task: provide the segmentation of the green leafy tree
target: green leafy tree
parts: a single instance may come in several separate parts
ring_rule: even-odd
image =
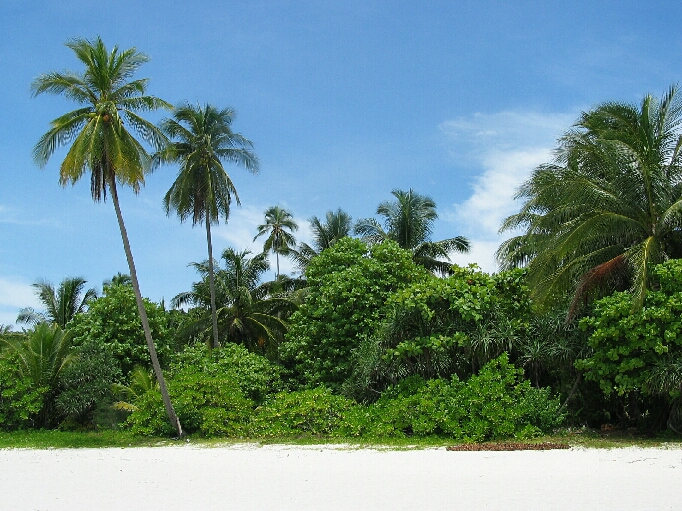
[[[353,372],[343,391],[362,400],[374,400],[389,385],[394,385],[406,377],[417,375],[427,378],[448,377],[453,374],[467,378],[487,362],[505,352],[512,353],[526,329],[530,314],[529,294],[522,271],[507,272],[490,276],[473,265],[468,268],[453,267],[453,274],[446,278],[439,278],[431,274],[425,279],[417,281],[394,292],[387,298],[385,319],[372,335],[365,337],[353,358]]]
[[[61,95],[78,103],[82,106],[53,120],[49,131],[40,138],[33,151],[34,160],[43,168],[58,147],[70,144],[67,154],[60,167],[60,184],[74,183],[90,170],[92,198],[96,201],[106,198],[108,188],[115,210],[146,342],[170,422],[178,435],[183,433],[169,397],[148,323],[128,237],[119,204],[117,183],[131,187],[136,193],[144,182],[145,172],[150,166],[150,155],[128,129],[129,126],[147,142],[160,149],[165,142],[165,137],[154,125],[136,113],[170,107],[168,103],[152,96],[146,95],[147,79],[131,79],[135,72],[149,58],[134,48],[122,51],[115,47],[109,52],[99,37],[93,41],[74,39],[66,44],[85,67],[84,72],[51,72],[40,76],[31,84],[34,96],[46,93]]]
[[[661,393],[667,394],[672,400],[680,394],[679,380],[674,376],[679,373],[676,369],[682,359],[682,260],[670,260],[652,269],[652,277],[657,283],[658,290],[648,292],[642,309],[633,314],[631,309],[632,299],[631,292],[617,292],[595,302],[593,314],[580,320],[580,326],[589,333],[588,343],[592,350],[591,355],[576,362],[576,367],[583,372],[586,380],[597,382],[606,395],[615,395],[623,398],[623,405],[628,419],[635,421],[647,410],[639,408],[652,406],[652,401],[645,402],[641,399]]]
[[[466,238],[459,236],[439,241],[431,241],[433,224],[438,217],[435,202],[429,197],[418,194],[411,189],[407,192],[396,189],[391,192],[397,200],[383,202],[377,207],[377,212],[384,220],[384,227],[375,219],[362,219],[357,222],[354,228],[355,233],[361,236],[367,243],[372,244],[388,240],[395,241],[400,247],[411,251],[416,263],[430,270],[446,275],[450,270],[449,253],[453,251],[467,253],[470,247],[469,242]]]
[[[83,345],[89,342],[96,342],[105,347],[118,362],[125,377],[138,365],[151,369],[149,353],[144,344],[144,336],[141,326],[140,317],[137,311],[134,289],[126,285],[105,285],[103,296],[92,302],[87,312],[77,315],[70,325],[75,345]],[[160,305],[144,299],[145,313],[158,347],[158,357],[162,363],[167,362],[170,354],[171,335],[167,328],[168,323],[166,313]]]
[[[567,294],[573,295],[572,313],[589,297],[630,288],[634,311],[642,307],[647,289],[651,289],[653,265],[682,255],[682,169],[680,127],[682,120],[682,105],[677,90],[674,86],[659,100],[647,94],[640,105],[609,102],[583,114],[573,128],[560,139],[555,162],[539,166],[517,192],[517,198],[525,201],[520,212],[506,219],[501,230],[522,229],[524,233],[508,240],[498,249],[497,256],[503,269],[526,265],[535,301],[546,304],[564,300]]]
[[[231,201],[240,202],[235,186],[223,166],[223,162],[235,163],[254,173],[258,172],[258,160],[251,150],[252,143],[241,135],[232,131],[231,127],[234,117],[234,111],[228,108],[220,110],[211,105],[202,108],[186,104],[174,109],[173,118],[162,121],[161,128],[174,142],[157,154],[158,161],[177,163],[180,167],[178,176],[163,199],[166,212],[176,211],[181,221],[191,218],[193,225],[205,223],[208,252],[208,273],[211,296],[213,347],[219,346],[215,294],[211,224],[217,224],[222,217],[226,223],[229,216]]]
[[[390,241],[368,247],[360,239],[344,238],[312,260],[306,271],[309,286],[305,301],[291,317],[289,329],[284,342],[280,347],[280,356],[302,384],[314,387],[321,383],[338,388],[349,375],[352,368],[351,353],[360,345],[363,338],[372,333],[384,316],[384,306],[389,296],[394,292],[426,277],[426,273],[414,264],[410,253],[399,248],[396,243]]]
[[[258,234],[254,237],[254,241],[261,236],[267,235],[264,244],[264,252],[273,252],[276,257],[276,275],[278,278],[280,274],[279,255],[288,255],[292,253],[297,242],[291,233],[297,230],[298,226],[290,212],[278,206],[269,207],[265,212],[265,224],[258,225]]]
[[[83,295],[83,290],[87,281],[79,277],[64,278],[56,290],[50,282],[43,280],[39,280],[32,285],[36,290],[39,300],[45,305],[45,312],[40,312],[30,308],[22,309],[17,318],[17,322],[35,326],[38,322],[47,322],[56,324],[63,330],[76,314],[86,310],[89,303],[97,297],[97,291],[93,288],[87,289]]]

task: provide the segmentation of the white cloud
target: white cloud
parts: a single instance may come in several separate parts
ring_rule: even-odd
[[[40,303],[37,299],[35,293],[35,289],[29,284],[15,280],[11,280],[0,277],[0,306],[21,308],[28,307],[39,307]]]
[[[0,277],[0,324],[9,325],[14,325],[17,315],[22,308],[31,307],[41,310],[41,305],[36,296],[33,287],[29,284],[19,281]]]
[[[471,250],[466,254],[454,253],[450,255],[451,262],[460,266],[466,266],[471,263],[476,263],[484,272],[491,273],[497,271],[497,267],[494,258],[494,254],[500,243],[496,241],[489,241],[471,240]]]
[[[497,234],[503,220],[521,207],[513,198],[519,186],[526,180],[537,165],[551,160],[557,138],[570,126],[576,117],[574,114],[541,114],[533,112],[502,112],[497,114],[476,114],[468,118],[460,118],[444,122],[440,127],[448,139],[450,153],[460,158],[465,157],[471,165],[482,170],[472,183],[472,193],[466,200],[452,205],[441,217],[456,224],[459,232],[467,236],[472,244],[472,251],[467,255],[455,254],[451,259],[461,265],[476,261],[486,272],[496,271],[494,253],[502,241],[509,237],[511,233]]]
[[[493,149],[481,162],[484,169],[484,173],[477,177],[473,185],[473,194],[463,202],[454,205],[454,216],[458,222],[466,231],[484,239],[497,238],[497,232],[502,222],[505,218],[519,209],[519,204],[514,201],[513,197],[517,189],[529,176],[533,168],[542,163],[550,160],[552,151],[548,148],[537,148],[533,149],[506,152]]]

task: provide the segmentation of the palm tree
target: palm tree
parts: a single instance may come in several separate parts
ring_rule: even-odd
[[[152,124],[136,113],[170,107],[168,103],[155,97],[146,95],[147,79],[132,79],[133,74],[149,58],[134,48],[122,51],[115,47],[109,53],[100,37],[93,41],[75,39],[66,43],[85,67],[84,73],[68,72],[52,72],[39,76],[32,84],[33,96],[48,93],[61,95],[78,103],[82,107],[52,120],[50,130],[40,138],[33,151],[33,158],[43,168],[58,147],[71,143],[65,158],[60,167],[60,185],[73,184],[90,170],[92,198],[96,201],[106,198],[107,188],[110,193],[116,214],[147,345],[169,419],[178,435],[182,434],[181,426],[170,400],[159,363],[144,307],[132,254],[118,199],[117,183],[130,186],[138,193],[150,163],[150,157],[142,145],[128,130],[128,125],[147,142],[160,149],[165,144],[165,136]]]
[[[205,224],[207,241],[213,339],[213,347],[219,346],[216,310],[211,223],[218,224],[221,217],[227,222],[232,197],[240,204],[235,186],[223,166],[224,161],[239,164],[255,174],[258,170],[258,159],[249,149],[253,146],[249,140],[231,130],[234,112],[231,108],[219,110],[209,104],[203,108],[186,104],[174,109],[173,118],[162,121],[161,128],[174,142],[158,154],[158,161],[173,162],[180,164],[178,176],[164,198],[164,205],[167,215],[173,209],[183,221],[191,217],[193,226],[201,222]]]
[[[258,237],[269,234],[264,243],[264,252],[268,252],[272,251],[276,256],[276,275],[278,278],[280,273],[279,254],[288,255],[292,253],[296,243],[294,236],[290,233],[297,230],[298,226],[290,212],[278,206],[269,207],[265,212],[265,221],[266,223],[258,226],[258,234],[253,238],[254,242]]]
[[[311,246],[305,243],[301,243],[295,252],[294,256],[299,267],[304,272],[311,259],[316,256],[324,250],[331,247],[340,239],[349,236],[352,231],[352,217],[338,207],[337,211],[327,211],[324,224],[318,217],[314,216],[309,219],[310,224],[313,235],[313,245]]]
[[[106,279],[103,283],[103,288],[111,286],[132,286],[132,281],[129,275],[118,272],[110,279]]]
[[[292,308],[292,303],[283,296],[269,294],[273,283],[261,283],[261,277],[270,269],[265,252],[251,257],[251,252],[247,250],[238,252],[228,247],[221,256],[226,266],[215,271],[217,313],[220,329],[230,341],[264,352],[275,344],[287,328],[281,316]],[[193,284],[191,291],[177,294],[170,304],[175,308],[185,305],[191,305],[207,310],[210,299],[210,292],[207,285],[208,262],[192,263],[202,277],[201,281]],[[195,322],[185,333],[194,333],[205,330],[207,317]]]
[[[467,253],[470,247],[469,242],[463,235],[439,241],[431,241],[433,224],[438,217],[435,202],[429,197],[418,194],[411,189],[407,192],[396,189],[391,192],[397,200],[382,202],[377,209],[377,214],[384,218],[384,227],[375,219],[362,219],[357,222],[354,229],[355,233],[361,236],[363,240],[371,244],[378,243],[387,240],[392,240],[398,243],[401,248],[412,251],[415,262],[430,270],[446,275],[450,270],[450,263],[440,260],[443,258],[449,261],[449,253],[453,251]]]
[[[43,280],[39,280],[32,285],[36,290],[40,301],[44,304],[46,312],[38,312],[29,307],[21,310],[17,318],[17,323],[25,323],[34,326],[41,322],[53,323],[64,329],[75,315],[86,310],[88,303],[97,298],[97,293],[94,288],[90,288],[82,295],[86,280],[80,277],[64,278],[56,290],[50,282]]]
[[[56,324],[49,324],[45,322],[40,322],[25,336],[12,340],[1,340],[8,350],[7,354],[16,354],[18,362],[17,369],[21,376],[30,380],[36,389],[45,389],[43,397],[43,404],[40,414],[40,421],[42,426],[49,426],[52,416],[54,401],[59,388],[59,377],[62,372],[73,360],[75,356],[71,353],[72,335],[69,331],[64,331]]]
[[[582,115],[576,125],[561,138],[555,162],[539,166],[517,192],[516,198],[526,200],[520,212],[505,219],[501,231],[522,228],[524,233],[507,241],[498,249],[497,257],[503,269],[526,265],[535,300],[545,304],[562,300],[568,293],[573,296],[569,317],[591,296],[629,287],[633,295],[633,310],[641,308],[647,289],[653,285],[651,270],[656,263],[682,256],[682,171],[680,126],[682,122],[682,104],[675,86],[660,100],[647,94],[640,105],[608,102]]]

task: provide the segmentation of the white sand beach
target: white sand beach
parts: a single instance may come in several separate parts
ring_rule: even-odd
[[[203,448],[187,444],[172,447],[38,450],[16,449],[0,450],[0,510],[119,510],[295,510],[522,510],[682,510],[680,486],[682,479],[682,449],[640,448],[494,452],[454,452],[438,449],[398,451],[317,446],[310,447],[248,444]]]

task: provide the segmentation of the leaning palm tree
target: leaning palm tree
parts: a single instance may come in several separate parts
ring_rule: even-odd
[[[337,211],[327,211],[324,223],[318,217],[314,216],[309,219],[311,229],[313,236],[313,241],[312,246],[301,242],[293,255],[300,270],[304,272],[313,257],[317,256],[324,250],[331,247],[340,239],[349,236],[352,232],[352,217],[338,207]]]
[[[49,131],[40,138],[33,151],[33,158],[43,168],[58,147],[71,143],[60,168],[60,185],[75,184],[87,170],[90,174],[92,198],[96,201],[105,198],[108,189],[114,206],[149,353],[170,422],[178,435],[182,434],[181,425],[172,405],[158,360],[143,302],[130,246],[119,203],[117,184],[131,186],[136,193],[144,182],[145,174],[150,165],[150,156],[138,140],[128,131],[128,127],[140,135],[143,140],[160,149],[165,144],[165,136],[152,124],[136,113],[171,107],[167,102],[145,94],[148,79],[131,79],[135,72],[149,58],[134,48],[122,51],[115,47],[109,52],[99,37],[93,41],[76,38],[65,45],[74,51],[85,68],[83,73],[69,72],[52,72],[39,76],[32,84],[33,96],[48,93],[61,95],[78,103],[81,107],[53,120]]]
[[[450,272],[449,253],[453,251],[464,253],[468,252],[470,247],[469,242],[465,237],[459,236],[439,241],[430,241],[434,222],[438,218],[435,202],[429,197],[418,194],[411,189],[407,192],[396,189],[391,192],[397,200],[382,202],[377,209],[377,214],[384,218],[384,226],[372,218],[359,220],[356,224],[354,230],[365,241],[371,244],[389,240],[397,242],[401,248],[412,251],[414,260],[418,264],[432,271],[443,274]]]
[[[211,105],[203,107],[186,104],[174,109],[173,118],[162,121],[161,128],[174,142],[156,155],[159,161],[179,163],[180,167],[178,176],[165,196],[163,202],[167,215],[172,210],[176,211],[182,222],[191,217],[193,225],[205,223],[208,251],[208,270],[210,286],[213,339],[212,347],[219,346],[218,330],[216,312],[211,223],[218,224],[221,217],[227,222],[232,198],[240,204],[235,186],[223,166],[223,162],[237,163],[255,174],[258,170],[258,160],[250,150],[252,143],[239,134],[232,132],[231,127],[235,112],[230,108],[219,110]]]
[[[86,310],[88,303],[97,298],[97,293],[95,289],[91,288],[82,293],[87,280],[79,277],[64,278],[56,290],[52,284],[45,280],[39,280],[31,285],[36,289],[39,299],[45,307],[44,313],[37,311],[30,307],[22,309],[17,318],[17,322],[34,326],[41,322],[53,323],[64,329],[75,315]]]
[[[296,243],[294,236],[290,233],[297,230],[298,226],[290,212],[278,206],[269,207],[265,212],[265,224],[258,225],[258,234],[253,238],[254,242],[259,236],[268,235],[264,244],[264,252],[273,252],[276,256],[276,275],[278,278],[280,274],[279,255],[288,255],[292,253]]]
[[[634,310],[641,308],[647,289],[653,285],[651,270],[656,263],[682,256],[682,160],[681,149],[682,104],[676,88],[672,87],[660,101],[648,94],[640,105],[608,102],[582,115],[575,126],[560,139],[556,160],[552,163],[539,166],[519,190],[516,197],[525,200],[520,212],[506,219],[501,230],[522,229],[523,233],[507,241],[498,249],[497,257],[503,269],[525,265],[536,302],[548,304],[572,295],[569,317],[589,298],[629,287],[632,292]]]

